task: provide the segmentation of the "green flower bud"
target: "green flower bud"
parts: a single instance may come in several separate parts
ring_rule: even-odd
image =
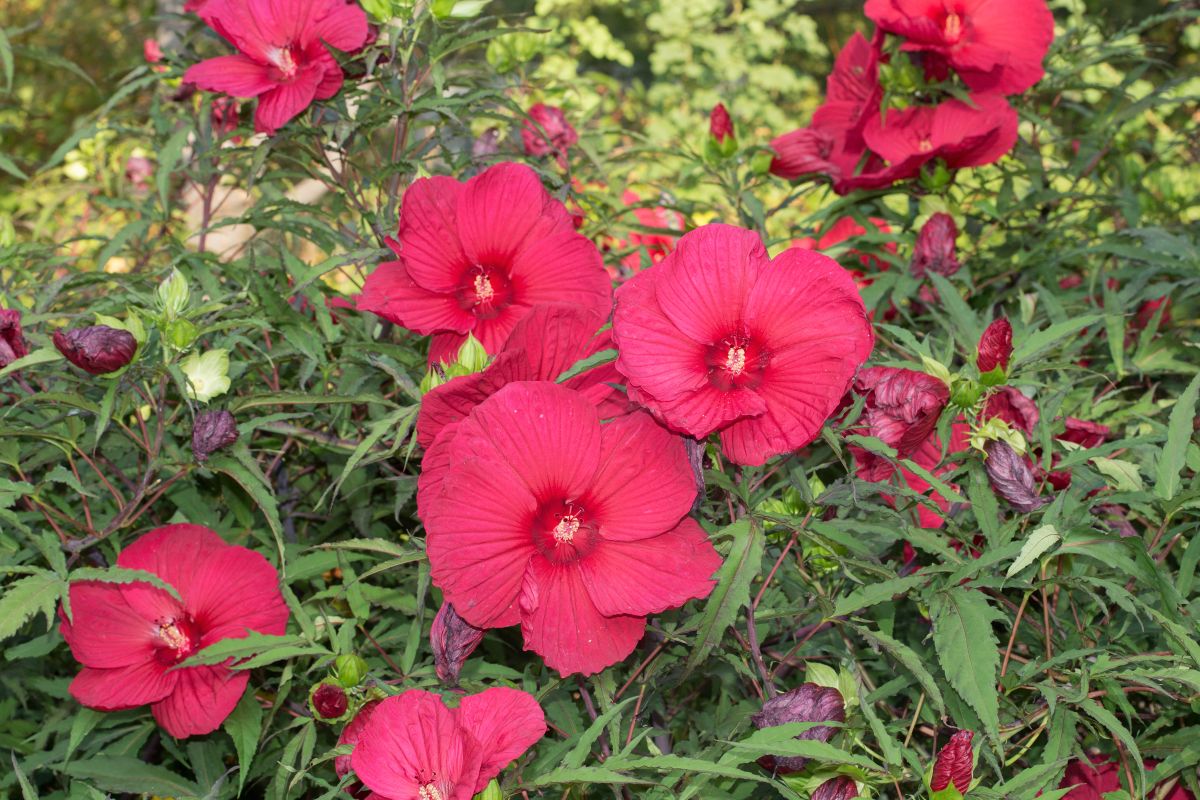
[[[352,688],[360,684],[369,670],[367,662],[356,654],[344,654],[337,657],[334,664],[334,673],[339,683],[346,688]]]
[[[753,173],[757,175],[765,175],[769,173],[774,156],[770,151],[764,150],[759,150],[750,158],[750,167]]]
[[[171,320],[183,314],[186,310],[190,300],[190,290],[184,276],[176,269],[172,269],[171,273],[159,286],[157,290],[157,303],[165,318]]]
[[[488,353],[479,340],[475,338],[471,333],[459,350],[456,364],[466,370],[465,374],[469,374],[482,371],[488,365],[489,359]]]
[[[180,351],[188,349],[195,341],[199,333],[198,327],[186,319],[178,318],[168,322],[164,331],[164,339],[171,346]]]
[[[476,794],[473,800],[503,800],[503,795],[496,779],[492,779],[482,792]]]
[[[983,394],[983,387],[971,379],[960,377],[954,380],[951,396],[951,403],[960,408],[973,408]]]
[[[920,186],[930,192],[939,192],[947,188],[952,183],[954,176],[954,171],[948,168],[943,160],[939,158],[930,164],[926,164],[922,169],[919,179]]]

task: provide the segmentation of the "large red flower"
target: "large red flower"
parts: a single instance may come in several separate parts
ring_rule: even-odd
[[[200,650],[221,640],[245,637],[249,631],[277,635],[284,634],[289,613],[280,592],[278,574],[262,555],[242,547],[227,545],[215,532],[198,525],[174,524],[147,533],[122,551],[116,563],[121,568],[151,572],[177,591],[181,600],[145,581],[121,584],[92,581],[72,582],[70,589],[71,621],[62,614],[62,634],[83,669],[70,685],[70,693],[85,706],[111,712],[151,704],[153,715],[172,736],[180,738],[213,732],[232,711],[246,688],[250,672],[221,665],[176,668],[182,662]]]
[[[507,384],[519,381],[553,381],[579,360],[613,347],[610,329],[596,333],[602,322],[601,318],[586,311],[561,304],[548,304],[535,307],[516,327],[493,362],[482,372],[455,378],[424,395],[416,426],[418,443],[428,451],[444,428],[465,418],[473,408]],[[597,405],[601,419],[614,417],[628,410],[629,404],[624,392],[611,386],[624,381],[611,361],[586,371],[564,382],[567,388],[575,389]]]
[[[661,428],[644,412],[627,415],[601,426],[594,404],[578,393],[549,382],[520,382],[506,385],[439,437],[420,476],[421,508],[433,581],[466,622],[484,629],[520,624],[526,648],[542,655],[547,665],[563,674],[593,674],[629,655],[643,634],[646,617],[711,593],[720,559],[699,525],[687,516],[697,491],[682,441]]]
[[[963,81],[974,91],[1014,94],[1024,91],[1039,81],[1044,73],[1042,62],[1054,37],[1054,20],[1044,0],[867,0],[864,11],[881,29],[906,38],[901,50],[926,52],[941,58],[962,77]]]
[[[619,349],[618,368],[627,378],[630,398],[645,405],[673,429],[699,439],[720,430],[723,451],[735,463],[755,465],[810,443],[838,405],[858,367],[867,359],[875,339],[852,276],[826,256],[795,247],[771,260],[755,232],[713,223],[682,236],[675,251],[655,267],[636,276],[619,289],[612,333]]]
[[[498,687],[463,697],[455,709],[448,708],[437,694],[415,689],[384,699],[359,715],[351,725],[356,727],[351,764],[357,776],[373,793],[374,800],[469,800],[484,788],[502,769],[541,739],[547,729],[541,707],[531,694],[513,689]]]
[[[463,183],[448,177],[423,178],[410,185],[404,196],[397,239],[388,241],[399,260],[381,263],[365,282],[357,307],[433,338],[429,361],[452,360],[469,332],[491,353],[496,353],[519,321],[536,304],[555,302],[568,303],[603,318],[608,316],[612,289],[599,252],[591,241],[577,233],[565,207],[547,193],[532,168],[514,163],[500,163]]]
[[[199,11],[202,18],[240,52],[206,60],[187,69],[183,80],[204,89],[242,98],[259,98],[255,119],[256,131],[272,134],[315,101],[331,98],[342,88],[343,71],[327,47],[345,51],[359,50],[369,35],[366,15],[357,4],[339,0],[208,0]]]

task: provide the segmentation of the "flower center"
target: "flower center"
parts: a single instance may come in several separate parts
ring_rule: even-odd
[[[191,618],[186,616],[161,618],[155,622],[155,657],[161,663],[171,665],[178,664],[196,652],[199,638]]]
[[[598,537],[595,521],[587,518],[584,508],[573,500],[556,500],[542,505],[534,516],[530,527],[534,545],[539,552],[550,561],[557,564],[574,562],[586,556],[596,545]]]
[[[738,388],[755,388],[761,384],[764,370],[769,362],[769,355],[762,345],[743,330],[738,330],[710,346],[706,358],[709,380],[712,385],[723,391],[728,391]]]
[[[456,292],[456,298],[461,308],[482,319],[490,319],[499,315],[512,301],[513,288],[511,282],[503,270],[493,267],[481,265],[474,265],[463,274]]]
[[[943,25],[943,31],[945,39],[950,42],[957,42],[961,37],[963,28],[961,16],[953,12],[947,15]]]
[[[922,139],[918,144],[918,148],[919,152],[926,153],[933,151],[933,146],[932,142],[928,139]]]
[[[438,788],[432,783],[427,783],[419,787],[419,792],[418,796],[419,800],[445,800],[444,796]]]
[[[272,48],[266,52],[267,58],[279,73],[274,77],[278,80],[292,80],[298,72],[298,65],[290,45],[289,46]]]

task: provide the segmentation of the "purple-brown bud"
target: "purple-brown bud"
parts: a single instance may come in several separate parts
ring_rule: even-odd
[[[499,149],[499,130],[494,127],[487,129],[475,139],[472,145],[472,157],[476,159],[484,159],[497,153]]]
[[[1034,511],[1050,501],[1046,498],[1040,497],[1035,486],[1034,474],[1031,465],[1006,442],[998,440],[991,440],[985,446],[986,455],[985,468],[994,492],[1005,499],[1016,510],[1026,513]]]
[[[938,754],[934,765],[930,782],[931,792],[939,792],[952,785],[960,795],[965,794],[971,785],[973,774],[973,731],[961,730],[956,732]]]
[[[310,696],[310,704],[314,715],[323,720],[338,720],[346,714],[349,706],[349,699],[344,689],[335,683],[331,682],[323,682],[315,686]]]
[[[978,345],[977,366],[981,374],[989,373],[996,369],[1007,370],[1008,364],[1013,351],[1012,338],[1013,332],[1011,324],[1006,318],[1002,317],[992,322],[983,333]]]
[[[718,144],[723,144],[727,138],[735,136],[733,121],[727,109],[723,103],[717,103],[710,112],[710,133]]]
[[[555,154],[560,164],[565,166],[567,150],[578,141],[578,134],[567,120],[565,114],[560,108],[537,103],[528,110],[529,119],[525,120],[522,126],[521,135],[525,155],[536,156]]]
[[[930,271],[944,276],[950,276],[957,272],[961,266],[956,256],[957,226],[952,216],[938,211],[922,227],[918,235],[910,265],[911,272],[915,277],[922,278]]]
[[[758,730],[797,722],[843,722],[845,718],[845,709],[842,695],[834,688],[821,686],[815,683],[804,683],[796,688],[772,698],[764,703],[762,710],[750,717],[752,722]],[[801,756],[765,756],[757,761],[761,766],[779,773],[790,773],[803,769],[809,759]],[[828,741],[836,730],[828,726],[815,726],[799,734],[796,738],[802,740]]]
[[[845,776],[839,776],[828,780],[819,785],[811,794],[811,800],[851,800],[859,795],[857,784],[852,778]]]
[[[463,664],[482,641],[484,631],[471,625],[458,615],[450,603],[444,602],[433,620],[430,637],[435,659],[436,672],[440,680],[449,687],[457,685]]]
[[[129,364],[138,349],[137,341],[130,332],[101,325],[68,330],[60,329],[53,334],[52,339],[54,345],[66,359],[76,366],[93,375],[100,375],[114,372]]]
[[[28,348],[22,332],[21,321],[21,312],[15,309],[0,309],[0,368],[5,367],[14,361],[29,354]]]
[[[192,440],[193,453],[197,461],[203,463],[213,453],[233,444],[238,438],[237,423],[232,413],[226,410],[213,410],[198,414],[193,427]]]

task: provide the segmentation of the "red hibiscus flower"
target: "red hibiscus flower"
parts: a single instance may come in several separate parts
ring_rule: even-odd
[[[427,393],[422,400],[416,427],[419,444],[428,451],[444,428],[465,418],[473,408],[507,384],[519,381],[553,381],[579,360],[613,347],[610,330],[596,333],[603,321],[600,317],[574,307],[558,304],[547,304],[536,307],[516,326],[494,361],[482,372],[455,378]],[[596,405],[602,419],[612,418],[628,410],[629,404],[624,393],[610,385],[623,382],[612,361],[586,371],[564,382],[565,387],[577,390]]]
[[[463,697],[456,708],[449,709],[438,695],[421,690],[409,690],[375,704],[358,731],[351,761],[355,773],[378,800],[468,800],[483,789],[502,769],[542,738],[547,729],[542,709],[531,694],[513,689],[498,687]]]
[[[641,204],[639,196],[634,191],[626,190],[622,196],[622,201],[626,206],[633,207],[633,212],[638,224],[643,227],[678,231],[675,235],[630,231],[627,239],[614,242],[613,247],[620,249],[626,247],[636,248],[634,252],[622,257],[621,264],[626,270],[625,274],[611,275],[617,279],[622,279],[640,270],[642,266],[642,251],[644,250],[652,265],[660,262],[672,251],[685,227],[685,220],[682,214],[656,206],[652,208]]]
[[[850,274],[824,255],[794,247],[772,260],[755,232],[713,223],[683,235],[675,251],[654,268],[638,274],[618,290],[612,331],[620,353],[616,367],[626,376],[630,398],[642,404],[673,429],[699,439],[720,430],[723,451],[733,462],[752,466],[810,443],[839,403],[854,374],[873,349],[874,338],[862,300]]]
[[[1088,759],[1091,764],[1076,758],[1068,763],[1064,776],[1059,785],[1060,789],[1073,787],[1061,800],[1100,800],[1106,794],[1128,788],[1121,765],[1116,761],[1099,754],[1091,754]],[[1170,792],[1166,794],[1165,800],[1194,800],[1194,796],[1180,780]],[[1159,788],[1167,781],[1163,781],[1146,794],[1150,797],[1159,797]],[[1149,769],[1156,767],[1158,763],[1153,759],[1145,759],[1145,766]]]
[[[462,183],[446,176],[416,180],[404,194],[397,239],[387,241],[399,259],[382,263],[367,279],[357,306],[421,334],[433,334],[429,362],[450,361],[471,332],[489,353],[495,354],[518,322],[537,303],[566,302],[604,318],[609,314],[612,290],[599,253],[591,241],[577,233],[564,206],[548,194],[531,168],[513,163],[501,163]]]
[[[874,230],[869,230],[860,224],[852,217],[847,216],[839,219],[832,225],[819,231],[819,238],[806,237],[795,241],[794,246],[825,252],[842,243],[866,234],[875,232],[890,233],[891,229],[887,222],[881,218],[873,217],[868,219]],[[846,257],[856,257],[865,269],[874,272],[889,270],[889,263],[873,255],[865,253],[851,247],[846,253]],[[872,281],[863,273],[852,269],[850,274],[854,275],[860,287],[869,285]],[[895,254],[897,250],[896,242],[887,242],[882,249],[891,254]]]
[[[372,700],[363,705],[352,719],[343,729],[338,739],[338,745],[348,745],[352,748],[351,753],[361,739],[369,719],[382,701],[378,700]],[[341,779],[352,770],[352,758],[350,754],[336,756],[334,762],[335,774]],[[359,782],[355,782],[346,788],[348,793],[357,800],[367,800],[371,793]]]
[[[1023,92],[1038,82],[1044,74],[1042,63],[1054,36],[1054,20],[1044,0],[867,0],[864,11],[881,29],[906,38],[901,50],[923,52],[944,59],[973,91],[1007,94]]]
[[[0,369],[16,360],[29,354],[28,348],[21,328],[21,311],[14,309],[6,309],[0,308]]]
[[[1037,404],[1018,390],[1008,385],[1000,388],[988,398],[983,411],[983,418],[999,418],[1028,435],[1032,435],[1039,418]]]
[[[560,108],[537,103],[528,110],[528,119],[523,121],[521,132],[524,154],[537,157],[553,154],[561,167],[566,167],[568,149],[578,141],[578,134],[567,120],[565,114]]]
[[[993,95],[973,95],[971,99],[975,107],[956,99],[948,100],[933,106],[915,106],[902,110],[890,110],[885,117],[876,114],[867,123],[862,134],[870,150],[887,162],[888,166],[871,172],[866,171],[856,179],[856,185],[862,188],[885,185],[916,176],[926,162],[941,158],[950,170],[993,163],[1011,150],[1017,139],[1018,118],[1014,109],[1001,97]]]
[[[70,693],[85,706],[104,711],[117,711],[150,704],[155,719],[176,739],[213,732],[228,717],[244,693],[250,673],[223,665],[176,668],[179,664],[207,646],[226,639],[244,638],[250,630],[279,636],[285,632],[288,615],[276,571],[262,555],[242,547],[227,545],[215,532],[198,525],[173,524],[148,532],[121,552],[116,566],[150,572],[178,591],[180,599],[146,582],[119,584],[91,581],[74,582],[70,588],[71,621],[62,613],[62,634],[83,668],[70,685]]]
[[[255,130],[271,135],[315,101],[328,99],[337,94],[343,83],[343,71],[327,47],[350,52],[363,47],[368,35],[367,17],[359,5],[341,0],[208,0],[200,10],[201,18],[240,52],[206,60],[187,69],[183,80],[206,90],[221,92],[237,98],[259,98],[255,116]]]
[[[710,578],[721,562],[703,530],[687,515],[697,492],[682,440],[665,431],[643,412],[627,415],[601,426],[594,405],[578,393],[549,382],[520,382],[507,385],[474,409],[466,419],[443,432],[433,450],[442,467],[423,469],[418,488],[425,496],[420,510],[425,526],[433,581],[466,622],[484,629],[520,624],[526,648],[542,655],[548,666],[564,674],[593,674],[629,655],[642,636],[646,617],[708,595],[715,584]]]

